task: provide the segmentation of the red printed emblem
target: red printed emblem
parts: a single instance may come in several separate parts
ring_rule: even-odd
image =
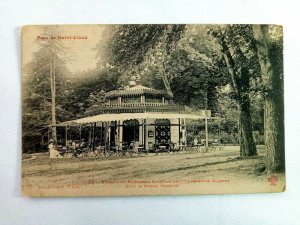
[[[269,177],[268,180],[268,181],[270,184],[271,185],[275,186],[276,185],[278,181],[278,177],[274,175],[273,175]]]

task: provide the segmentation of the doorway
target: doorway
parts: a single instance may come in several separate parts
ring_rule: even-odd
[[[140,141],[139,140],[139,124],[138,120],[134,119],[132,120],[127,120],[123,122],[123,143],[127,144],[128,145],[132,142]]]

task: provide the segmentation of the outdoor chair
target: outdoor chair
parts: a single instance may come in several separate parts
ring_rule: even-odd
[[[155,150],[155,144],[154,146],[153,142],[148,142],[148,148],[149,152],[154,152]]]
[[[175,143],[171,142],[170,145],[170,152],[179,153],[180,149],[177,147]]]
[[[181,152],[180,148],[178,148],[175,144],[174,147],[171,151],[175,153],[179,153],[178,154]]]
[[[72,158],[73,157],[74,149],[72,147],[68,147],[68,149],[67,147],[63,155],[64,158]]]
[[[193,151],[193,146],[194,148],[193,144],[189,143],[188,143],[185,148],[185,151],[188,153],[192,153]]]
[[[159,152],[169,154],[170,152],[170,146],[169,142],[168,142],[164,140],[163,139],[160,143],[156,143],[157,154]]]
[[[148,153],[148,152],[144,146],[144,145],[139,144],[137,148],[138,148],[138,154],[143,154],[147,155]]]
[[[126,154],[128,154],[130,156],[134,155],[136,153],[134,149],[134,148],[129,146],[129,147],[126,152]]]
[[[116,156],[118,152],[117,151],[117,147],[115,146],[110,146],[107,151],[107,156],[109,157]]]
[[[209,140],[209,151],[216,151],[220,148],[218,148],[219,146],[219,140],[217,139],[211,139],[213,140]]]
[[[129,147],[127,142],[123,142],[122,145],[117,145],[117,151],[119,156],[121,157],[125,157],[128,151],[129,151]]]
[[[138,154],[138,150],[139,142],[131,142],[131,144],[130,144],[127,152],[128,152],[130,156],[135,155],[133,154]]]
[[[224,144],[220,144],[219,147],[220,148],[217,150],[222,151],[225,149],[225,145]]]
[[[73,153],[72,157],[76,158],[80,155],[82,154],[83,150],[81,148],[77,147],[74,151],[73,149]]]
[[[125,157],[128,150],[128,146],[126,145],[122,145],[120,152],[121,156],[124,157]]]
[[[185,153],[184,152],[186,151],[186,147],[188,147],[184,144],[186,143],[179,143],[179,142],[175,145],[177,145],[178,151],[179,152]]]
[[[112,147],[112,149],[114,152],[116,156],[124,157],[126,154],[127,150],[127,146],[122,144],[123,145],[117,145],[114,147]]]
[[[95,149],[90,148],[87,154],[88,154],[88,157],[99,157],[100,153],[98,149],[97,148],[93,148]]]
[[[171,153],[170,152],[170,148],[169,145],[165,145],[165,148],[161,149],[161,152],[167,154]]]
[[[83,147],[85,148],[81,148],[81,156],[86,158],[89,157],[89,154],[91,151],[89,147]]]
[[[204,144],[202,143],[197,143],[195,147],[196,147],[196,152],[201,152],[204,146]]]
[[[102,146],[98,146],[96,147],[95,148],[93,154],[94,156],[98,158],[99,157],[103,156],[103,150],[105,150],[100,147]]]
[[[153,152],[156,153],[157,156],[159,152],[160,154],[162,151],[162,150],[159,146],[161,145],[159,143],[155,143],[154,146]]]

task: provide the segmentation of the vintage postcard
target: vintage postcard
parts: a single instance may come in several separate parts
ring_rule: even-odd
[[[283,28],[278,25],[222,24],[218,25],[167,24],[156,24],[124,25],[32,25],[22,27],[22,195],[33,197],[90,196],[173,195],[282,192],[285,188],[283,62]]]

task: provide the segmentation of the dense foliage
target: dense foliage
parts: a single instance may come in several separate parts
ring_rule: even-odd
[[[103,91],[109,91],[127,85],[129,80],[134,79],[144,85],[159,89],[169,88],[173,95],[176,103],[188,106],[195,111],[199,109],[211,109],[214,115],[223,119],[210,123],[210,131],[213,136],[221,135],[228,142],[235,143],[239,141],[237,132],[239,127],[238,121],[239,109],[236,102],[237,96],[232,84],[231,78],[219,44],[216,40],[216,35],[211,32],[220,31],[220,27],[212,26],[177,25],[119,25],[107,27],[99,43],[95,48],[99,60],[97,68],[71,75],[64,65],[64,57],[58,55],[57,68],[57,102],[56,106],[58,122],[80,117],[99,95]],[[28,135],[28,140],[38,143],[41,139],[39,128],[46,132],[45,127],[50,124],[50,87],[47,66],[47,55],[36,52],[37,57],[28,65],[26,82],[24,86],[28,91],[25,98],[24,134]],[[241,68],[249,68],[249,86],[247,90],[243,89],[244,80],[240,79],[242,95],[248,96],[251,102],[251,115],[254,130],[258,132],[258,139],[263,134],[262,105],[262,98],[258,91],[259,87],[259,70],[253,49],[248,27],[239,27],[221,27],[228,46],[233,54],[236,65],[236,72],[242,72]],[[203,124],[195,124],[193,135],[201,137],[203,129]],[[31,139],[36,133],[38,137],[35,140]],[[242,46],[239,50],[234,46]]]

